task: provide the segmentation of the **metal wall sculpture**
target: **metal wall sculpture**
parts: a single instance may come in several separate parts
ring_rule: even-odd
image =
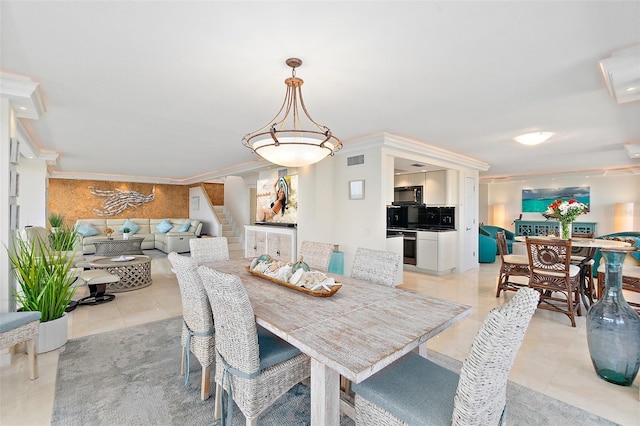
[[[129,190],[121,190],[117,189],[111,190],[100,190],[93,187],[89,187],[92,194],[101,197],[106,197],[103,202],[104,210],[92,209],[100,216],[111,216],[122,212],[128,207],[137,207],[144,203],[146,203],[154,200],[155,196],[155,186],[153,186],[152,193],[146,196],[135,191]]]

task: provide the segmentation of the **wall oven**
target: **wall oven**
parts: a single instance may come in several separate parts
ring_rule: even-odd
[[[417,232],[403,232],[403,264],[416,265],[417,261]]]

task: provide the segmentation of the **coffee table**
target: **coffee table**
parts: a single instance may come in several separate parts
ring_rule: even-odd
[[[85,263],[92,269],[103,269],[110,273],[121,277],[118,282],[108,284],[108,290],[112,292],[122,292],[140,289],[148,286],[152,284],[151,271],[151,257],[142,255],[137,255],[133,256],[125,256],[126,261],[113,260],[118,257],[102,257],[98,256],[91,259]]]
[[[93,242],[96,250],[95,255],[98,256],[132,255],[142,255],[143,253],[141,246],[144,239],[143,237],[131,237],[127,239],[111,239],[107,238],[101,239],[97,239]]]

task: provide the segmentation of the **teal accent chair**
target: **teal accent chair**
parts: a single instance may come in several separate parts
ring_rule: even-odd
[[[479,238],[478,261],[481,263],[494,263],[496,260],[497,240],[493,238],[485,233],[484,234],[481,228],[479,231]]]
[[[479,228],[486,234],[491,237],[495,240],[497,240],[496,235],[497,232],[504,231],[507,242],[507,246],[509,254],[513,253],[512,252],[512,245],[515,240],[515,234],[508,230],[501,227],[489,225],[484,225]],[[496,246],[496,255],[499,254],[497,250],[497,243]]]
[[[635,243],[633,244],[639,248],[634,252],[632,252],[627,255],[636,259],[639,265],[640,263],[640,232],[636,231],[625,231],[623,232],[613,233],[600,236],[596,237],[598,239],[603,239],[619,237],[619,238],[624,239],[626,238],[635,239]],[[594,265],[592,273],[594,278],[597,278],[597,269],[601,262],[602,256],[600,249],[597,249],[594,256]]]

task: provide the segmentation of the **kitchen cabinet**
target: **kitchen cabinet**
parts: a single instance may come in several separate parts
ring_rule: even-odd
[[[264,254],[268,254],[275,259],[295,263],[297,260],[296,256],[297,252],[296,229],[283,227],[274,227],[254,225],[248,226],[245,226],[245,257],[250,258],[256,257]]]
[[[433,232],[419,231],[417,234],[417,258],[416,267],[432,274],[441,275],[450,273],[457,263],[456,245],[457,239],[457,231]]]
[[[442,205],[446,204],[446,173],[444,169],[440,171],[428,172],[426,174],[424,185],[424,202],[428,205]]]
[[[417,186],[425,186],[425,175],[424,171],[419,173],[414,173],[398,175],[394,176],[394,187]]]

